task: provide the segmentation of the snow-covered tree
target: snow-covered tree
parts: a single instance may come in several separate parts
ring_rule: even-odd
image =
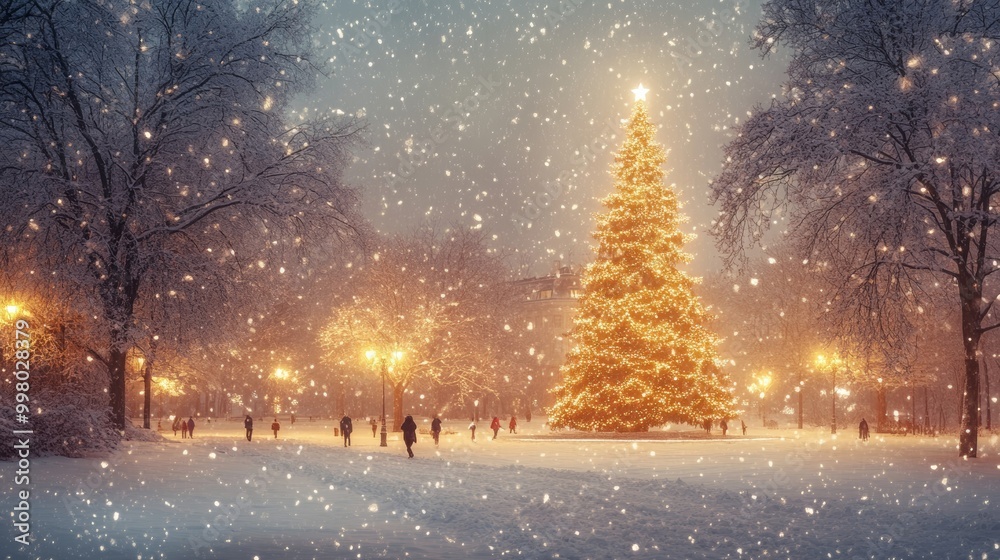
[[[772,372],[773,393],[785,392],[788,406],[795,408],[797,427],[803,428],[806,400],[814,404],[819,394],[820,383],[814,383],[814,367],[817,353],[830,346],[824,317],[826,290],[810,264],[792,256],[785,246],[768,247],[766,257],[753,261],[741,275],[721,274],[705,282],[703,290],[704,298],[712,303],[715,320],[712,325],[722,338],[719,348],[720,357],[731,363],[731,374],[743,387],[753,383],[753,375],[765,372]]]
[[[989,281],[995,271],[998,176],[1000,113],[996,110],[1000,87],[995,69],[1000,63],[996,29],[1000,8],[995,2],[955,2],[947,0],[900,2],[772,0],[764,5],[764,15],[754,37],[754,45],[766,55],[783,45],[792,52],[784,94],[766,107],[758,107],[727,148],[725,166],[713,186],[713,196],[721,211],[716,230],[721,247],[735,259],[780,216],[786,216],[805,257],[830,261],[828,272],[844,278],[838,299],[855,311],[843,321],[856,325],[876,325],[867,335],[880,336],[878,328],[896,322],[891,312],[911,309],[929,275],[952,284],[955,304],[961,309],[965,366],[964,383],[965,405],[960,440],[960,455],[975,458],[978,449],[979,347],[982,335],[998,325],[985,321],[994,301]]]
[[[187,283],[208,290],[214,286],[232,289],[248,271],[269,266],[268,256],[279,244],[302,245],[311,235],[350,230],[354,195],[339,180],[355,123],[324,119],[287,124],[284,114],[291,98],[309,86],[317,70],[310,62],[310,24],[315,2],[268,0],[251,5],[231,0],[168,0],[135,4],[46,1],[33,2],[4,23],[5,39],[0,49],[0,208],[3,252],[29,251],[38,256],[37,269],[81,295],[77,304],[87,307],[102,340],[88,350],[108,371],[114,424],[124,427],[126,354],[135,341],[146,338],[136,311],[172,294],[151,287]],[[227,296],[225,290],[215,293],[221,305]],[[196,325],[200,318],[194,313],[187,320]]]
[[[327,362],[335,367],[357,370],[374,367],[379,370],[386,359],[386,380],[392,388],[394,420],[403,417],[403,393],[417,382],[426,383],[428,388],[445,386],[462,396],[490,391],[494,373],[507,359],[516,340],[510,333],[515,292],[511,284],[502,256],[488,248],[484,231],[455,227],[440,231],[425,227],[409,235],[386,238],[354,279],[354,295],[350,300],[334,308],[332,317],[320,336],[327,353]],[[366,363],[367,352],[372,352],[376,364]]]
[[[655,129],[647,114],[644,101],[638,99],[626,127],[627,137],[613,164],[616,190],[602,201],[608,211],[597,218],[597,260],[586,268],[582,278],[584,290],[570,336],[575,345],[562,369],[564,380],[555,390],[557,401],[549,412],[550,425],[601,431],[643,431],[672,421],[699,425],[706,419],[731,418],[734,412],[728,381],[717,365],[717,338],[707,328],[708,315],[693,291],[695,281],[678,268],[692,258],[682,250],[687,236],[679,229],[683,221],[675,192],[664,185],[664,149],[653,140]]]

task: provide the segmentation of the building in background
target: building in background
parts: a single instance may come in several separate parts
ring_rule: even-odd
[[[582,267],[561,265],[560,261],[555,261],[550,273],[546,276],[527,278],[516,281],[514,285],[523,295],[518,308],[518,314],[522,321],[521,328],[531,346],[536,367],[526,391],[533,411],[551,404],[549,390],[560,380],[559,369],[573,344],[569,337],[582,289],[580,281]]]

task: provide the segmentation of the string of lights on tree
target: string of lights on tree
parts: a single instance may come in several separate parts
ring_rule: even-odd
[[[607,211],[598,217],[595,237],[599,246],[596,261],[586,268],[582,278],[584,289],[571,335],[575,345],[562,369],[563,383],[555,389],[556,403],[549,412],[551,426],[597,431],[636,432],[673,422],[700,425],[707,419],[720,419],[734,416],[734,400],[730,383],[718,366],[716,347],[719,339],[705,327],[708,317],[693,289],[696,281],[677,268],[692,259],[682,248],[689,237],[679,228],[687,219],[680,213],[676,194],[664,185],[665,150],[653,140],[655,129],[645,109],[645,87],[635,89],[636,103],[626,127],[627,136],[613,163],[614,191],[602,201]]]

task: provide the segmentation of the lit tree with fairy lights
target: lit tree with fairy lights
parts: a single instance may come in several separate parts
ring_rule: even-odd
[[[576,343],[563,368],[563,383],[555,389],[557,401],[549,412],[552,426],[601,431],[641,431],[670,422],[700,425],[704,420],[732,417],[734,400],[726,379],[716,364],[717,338],[705,328],[708,316],[692,289],[696,281],[677,268],[692,258],[682,250],[687,237],[679,228],[685,219],[680,213],[675,192],[663,185],[665,150],[652,139],[655,131],[644,106],[645,88],[635,89],[636,103],[627,127],[627,137],[613,164],[616,190],[602,201],[608,211],[597,218],[598,255],[583,275],[584,289],[571,337]]]

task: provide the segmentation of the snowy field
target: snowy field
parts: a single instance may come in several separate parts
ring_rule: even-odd
[[[1000,558],[1000,444],[996,435],[981,438],[981,459],[964,462],[956,459],[956,437],[878,437],[861,444],[849,430],[834,438],[822,430],[800,432],[751,429],[749,435],[706,440],[696,432],[674,433],[679,439],[655,439],[659,432],[629,440],[568,439],[550,435],[537,418],[513,436],[503,431],[494,442],[482,422],[474,444],[464,422],[447,422],[439,449],[423,433],[408,460],[398,434],[389,434],[389,447],[382,449],[359,419],[353,447],[345,450],[330,421],[284,423],[278,439],[262,428],[248,444],[240,422],[200,422],[195,439],[183,440],[169,432],[166,443],[127,442],[114,456],[88,459],[42,458],[31,461],[32,546],[19,548],[9,521],[0,548],[5,558],[188,559],[424,558],[429,559],[500,558]],[[9,516],[13,507],[14,463],[0,462],[0,484]]]

